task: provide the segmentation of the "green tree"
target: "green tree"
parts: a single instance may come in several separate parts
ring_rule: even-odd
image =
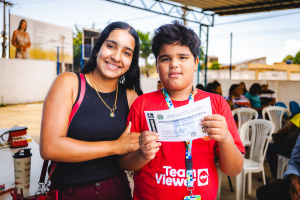
[[[145,61],[146,68],[146,72],[147,78],[149,75],[148,68],[149,64],[148,63],[148,59],[152,51],[151,50],[151,43],[150,36],[150,32],[144,33],[140,31],[137,31],[138,34],[140,39],[140,57],[144,59]]]
[[[286,62],[288,60],[293,60],[295,58],[291,55],[287,55],[284,59],[283,62]]]
[[[76,71],[80,71],[81,67],[81,53],[82,37],[82,30],[79,29],[75,23],[75,31],[73,33],[73,56],[74,70]]]
[[[300,64],[300,49],[296,54],[294,58],[293,59],[293,64]]]
[[[219,70],[220,68],[220,66],[221,64],[217,62],[213,62],[210,68],[210,69],[215,70]]]
[[[79,29],[75,23],[74,27],[75,25],[75,31],[77,32],[73,32],[73,45],[81,45],[82,43],[82,31],[80,30]]]

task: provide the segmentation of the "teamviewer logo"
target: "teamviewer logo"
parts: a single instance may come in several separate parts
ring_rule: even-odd
[[[198,186],[201,186],[208,185],[208,179],[209,173],[208,175],[208,170],[207,168],[205,169],[198,169]]]

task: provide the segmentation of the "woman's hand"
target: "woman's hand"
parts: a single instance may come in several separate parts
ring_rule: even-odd
[[[118,149],[117,152],[118,155],[123,155],[131,152],[136,150],[140,148],[139,143],[139,136],[142,134],[134,132],[130,132],[131,128],[131,122],[129,122],[129,123],[125,130],[122,134],[116,141],[116,148]]]
[[[217,114],[213,114],[205,117],[200,121],[200,125],[203,126],[203,131],[207,133],[210,138],[215,140],[221,143],[227,140],[228,136],[230,136],[230,134],[228,130],[226,119],[221,115]]]
[[[143,156],[146,160],[153,160],[151,159],[155,158],[155,154],[159,151],[159,147],[161,146],[161,143],[155,141],[159,140],[158,134],[156,132],[148,131],[144,131],[140,136],[139,142],[140,148],[140,150]]]

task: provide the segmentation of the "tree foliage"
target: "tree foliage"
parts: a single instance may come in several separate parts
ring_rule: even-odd
[[[148,61],[148,59],[151,53],[152,53],[151,46],[150,33],[151,32],[144,33],[140,31],[137,31],[138,34],[140,39],[140,57],[144,59],[145,60],[145,64],[146,68],[145,72],[148,78],[149,74],[148,67],[149,66]]]
[[[75,31],[77,32],[73,32],[73,45],[81,45],[82,43],[82,30],[79,30],[79,29],[75,23],[74,27],[75,25]]]
[[[296,54],[294,58],[293,59],[293,64],[300,64],[300,49]]]
[[[210,68],[210,69],[215,70],[219,70],[220,68],[220,66],[221,64],[217,62],[213,62]]]
[[[294,57],[291,55],[287,55],[284,59],[283,61],[286,62],[284,61],[290,60],[294,63],[292,64],[300,64],[300,50],[299,50]]]
[[[284,58],[283,62],[285,62],[289,60],[293,60],[294,57],[292,55],[288,55]]]

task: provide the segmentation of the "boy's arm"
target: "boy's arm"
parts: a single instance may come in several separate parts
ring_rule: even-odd
[[[242,171],[244,159],[242,154],[238,148],[237,148],[231,135],[228,130],[227,138],[221,142],[219,140],[219,162],[222,172],[229,176],[235,176],[239,174]]]
[[[144,166],[155,157],[155,155],[158,151],[159,150],[159,146],[161,146],[161,143],[157,142],[158,138],[157,133],[149,131],[144,131],[141,135],[139,140],[140,148],[140,149],[123,156],[119,159],[119,163],[120,167],[124,170],[131,171],[136,171],[140,169]]]
[[[231,134],[228,129],[226,120],[224,116],[218,114],[214,114],[209,116],[204,117],[202,121],[201,120],[201,125],[205,126],[204,131],[207,132],[210,138],[215,140],[218,141],[219,145],[219,161],[222,172],[229,176],[234,176],[238,175],[241,171],[243,167],[243,164],[244,160],[242,154],[235,144],[235,143]]]

